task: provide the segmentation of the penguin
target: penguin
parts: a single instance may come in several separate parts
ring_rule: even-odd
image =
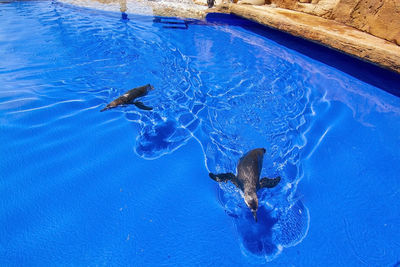
[[[149,91],[154,90],[154,89],[153,85],[148,84],[140,87],[134,88],[128,91],[121,96],[109,103],[106,107],[99,111],[101,112],[121,105],[132,104],[136,105],[139,108],[145,110],[152,110],[152,107],[145,106],[142,102],[137,101],[133,102],[136,98],[141,97],[146,95]]]
[[[257,190],[264,188],[272,188],[276,186],[280,181],[282,177],[268,178],[262,178],[260,181],[259,179],[262,169],[263,157],[267,150],[263,148],[258,148],[250,151],[243,156],[239,161],[237,167],[237,173],[236,177],[233,173],[229,173],[217,174],[209,173],[209,177],[218,182],[225,182],[230,181],[243,192],[244,196],[244,201],[251,211],[256,222],[257,222],[258,199],[257,194]]]

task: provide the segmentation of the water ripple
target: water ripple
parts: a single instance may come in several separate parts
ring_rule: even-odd
[[[150,19],[133,23],[128,23],[103,16],[101,21],[91,17],[99,15],[82,12],[73,13],[62,5],[42,4],[42,9],[35,9],[36,20],[31,20],[37,29],[29,33],[18,22],[19,16],[26,16],[29,10],[20,10],[17,16],[6,23],[15,22],[17,31],[23,32],[22,37],[10,47],[2,42],[0,46],[9,48],[16,53],[7,53],[0,49],[0,55],[13,64],[5,66],[0,61],[0,83],[7,85],[0,93],[1,110],[6,118],[0,118],[10,130],[26,130],[16,135],[20,148],[31,142],[39,145],[25,150],[24,160],[45,150],[57,150],[57,157],[31,165],[22,169],[7,160],[6,165],[17,172],[16,179],[24,179],[32,168],[59,168],[66,173],[70,180],[74,180],[79,172],[87,172],[92,167],[105,162],[115,151],[99,156],[100,162],[90,162],[72,169],[62,165],[63,160],[79,156],[80,151],[90,145],[90,140],[85,140],[71,152],[68,144],[74,144],[85,138],[85,133],[101,128],[98,139],[110,131],[126,126],[119,118],[124,117],[126,123],[135,122],[139,134],[135,137],[134,152],[143,159],[155,159],[173,152],[193,138],[201,145],[206,170],[214,172],[234,172],[239,158],[246,152],[256,147],[266,147],[262,176],[282,176],[281,184],[273,189],[260,191],[259,223],[255,223],[238,190],[232,184],[221,184],[218,188],[220,203],[235,224],[243,253],[263,262],[272,260],[286,248],[299,244],[307,234],[310,218],[309,212],[296,188],[304,176],[302,162],[313,154],[329,132],[341,119],[342,109],[326,98],[326,90],[315,81],[315,71],[300,57],[290,54],[285,49],[270,51],[270,42],[263,38],[249,37],[241,31],[225,27],[206,34],[188,31],[184,37],[153,27]],[[153,84],[156,89],[140,101],[155,108],[147,113],[132,106],[99,113],[99,108],[131,88],[148,83]],[[42,40],[36,44],[37,54],[29,54],[25,43],[32,39]],[[70,131],[69,126],[78,115],[81,131]],[[384,113],[392,108],[370,97]],[[0,29],[0,35],[11,38],[15,36]],[[48,53],[53,56],[48,64],[38,64],[48,58]],[[25,204],[36,201],[33,196],[27,196]],[[213,46],[217,36],[224,45]],[[50,191],[52,183],[47,176]],[[14,206],[12,213],[19,214]],[[12,151],[6,144],[5,151]],[[94,121],[98,124],[88,127]]]
[[[254,68],[246,62],[246,54],[240,61],[244,64],[236,64],[238,76],[223,71],[234,63],[229,59],[217,59],[224,64],[212,64],[203,69],[177,48],[172,48],[166,39],[165,47],[156,46],[157,54],[162,55],[163,72],[158,72],[161,86],[156,89],[153,96],[144,97],[150,103],[155,103],[153,112],[145,113],[132,109],[125,113],[128,120],[139,123],[140,133],[136,140],[135,152],[140,156],[147,159],[153,159],[173,152],[193,137],[201,144],[207,169],[216,172],[234,171],[238,160],[248,150],[261,146],[267,149],[263,175],[270,176],[280,174],[283,179],[280,186],[272,190],[265,190],[260,193],[260,221],[255,225],[253,219],[237,189],[230,184],[220,185],[220,199],[227,213],[234,218],[244,252],[271,261],[285,248],[296,245],[306,236],[309,222],[309,213],[296,192],[297,186],[303,176],[301,160],[312,154],[327,132],[334,124],[335,115],[321,116],[325,122],[315,122],[315,117],[328,113],[337,114],[336,110],[331,110],[329,101],[319,95],[310,82],[308,72],[298,65],[288,64],[281,58],[269,58],[277,68],[269,72],[262,68]],[[309,132],[316,133],[315,128],[320,129],[321,133],[317,143],[311,143],[306,139]],[[226,74],[227,79],[222,78],[218,84],[213,83],[214,76],[206,75],[209,68],[214,73]],[[293,77],[304,77],[301,81]]]

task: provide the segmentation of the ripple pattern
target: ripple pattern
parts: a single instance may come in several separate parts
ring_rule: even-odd
[[[10,178],[1,180],[0,193],[4,193],[14,183],[21,184],[18,190],[26,198],[18,204],[9,199],[4,212],[17,221],[22,217],[21,208],[48,201],[48,197],[38,194],[42,190],[48,193],[53,190],[62,195],[75,186],[105,184],[99,177],[91,177],[92,169],[108,163],[108,157],[117,157],[117,149],[124,149],[128,144],[141,159],[155,160],[172,153],[192,140],[197,140],[203,153],[205,170],[215,172],[235,172],[237,162],[244,153],[256,147],[267,148],[261,177],[281,175],[282,181],[276,188],[259,191],[259,222],[255,223],[238,190],[231,183],[216,185],[220,204],[235,225],[242,252],[253,264],[273,261],[287,248],[299,244],[307,236],[311,215],[297,186],[305,176],[303,162],[314,154],[326,136],[344,117],[345,107],[334,102],[348,102],[354,118],[369,127],[367,115],[372,111],[367,108],[363,109],[348,101],[354,95],[364,96],[382,112],[398,112],[396,101],[389,103],[351,88],[347,90],[349,98],[326,88],[345,87],[341,79],[327,78],[317,64],[264,38],[236,26],[190,25],[187,31],[165,29],[153,22],[151,17],[131,16],[129,21],[120,19],[120,14],[96,12],[51,2],[38,1],[37,3],[17,2],[2,5],[0,12],[0,58],[0,83],[3,87],[0,91],[0,129],[5,130],[17,141],[10,145],[3,136],[1,152],[12,156],[2,161],[2,169],[11,170]],[[118,108],[102,113],[98,111],[107,103],[129,89],[150,82],[156,89],[141,100],[154,110],[145,112],[133,106]],[[118,140],[117,145],[105,151],[93,144],[120,130],[125,132],[133,124],[138,133],[129,140]],[[67,179],[55,182],[49,177],[29,177],[36,169],[56,169],[66,175]],[[83,150],[88,151],[95,160],[70,168],[64,163],[79,156]],[[350,240],[365,238],[350,221],[345,220],[346,234]],[[379,262],[386,252],[378,251],[369,260],[357,254],[361,263]],[[31,158],[50,150],[57,156],[31,163]],[[31,214],[33,223],[31,230],[35,233],[40,227],[39,214]],[[355,252],[363,244],[352,242],[352,247]],[[96,136],[88,139],[88,133],[99,131]],[[15,145],[22,151],[21,155],[15,155]],[[58,182],[67,188],[62,190],[55,186]],[[27,240],[23,232],[16,240]],[[92,179],[80,180],[80,173]],[[65,218],[72,221],[74,211]],[[1,236],[7,235],[10,229],[4,229]]]
[[[2,69],[2,81],[13,80],[26,90],[33,88],[27,94],[22,90],[10,95],[11,89],[2,92],[2,102],[7,111],[8,122],[14,125],[41,128],[95,110],[131,87],[151,82],[157,89],[142,100],[155,108],[150,112],[143,112],[131,106],[107,114],[122,113],[128,121],[136,123],[139,128],[134,151],[142,158],[154,159],[173,152],[194,137],[202,146],[207,170],[219,172],[233,171],[240,156],[247,151],[258,146],[266,147],[268,153],[265,161],[263,175],[274,175],[278,173],[283,177],[282,185],[276,189],[262,192],[260,198],[260,223],[254,224],[238,191],[230,185],[222,185],[219,193],[223,207],[234,219],[245,252],[271,260],[286,247],[295,244],[305,236],[308,222],[308,212],[296,195],[296,185],[301,178],[300,152],[307,142],[301,134],[309,123],[307,117],[313,100],[309,99],[311,90],[306,79],[300,80],[293,77],[307,76],[299,65],[288,64],[286,59],[266,55],[254,58],[255,53],[251,50],[254,43],[242,45],[243,40],[231,31],[223,32],[227,45],[240,47],[233,55],[233,51],[213,50],[213,37],[200,36],[203,42],[207,42],[208,50],[188,48],[178,41],[183,38],[171,32],[160,33],[145,20],[141,23],[120,22],[111,18],[105,23],[100,24],[88,13],[69,13],[67,8],[54,4],[47,4],[35,14],[39,19],[34,23],[43,24],[31,35],[48,36],[47,31],[56,31],[56,40],[42,38],[43,44],[47,42],[45,50],[39,48],[34,62],[28,61],[13,68]],[[37,87],[33,79],[38,76],[50,83]],[[200,37],[194,32],[185,37],[195,41]],[[19,50],[18,55],[24,55],[24,47],[16,45],[13,50]],[[64,149],[51,142],[38,150],[51,146],[55,149]],[[45,60],[49,53],[54,60],[49,62]],[[261,46],[258,51],[258,55],[264,53]],[[210,52],[215,56],[206,60]],[[89,35],[93,38],[83,38]],[[35,150],[31,153],[41,153]]]

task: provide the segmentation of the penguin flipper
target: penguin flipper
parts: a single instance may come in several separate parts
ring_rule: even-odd
[[[274,187],[280,182],[281,178],[281,177],[277,176],[279,177],[271,178],[262,178],[259,182],[259,189],[264,188],[272,188]]]
[[[135,105],[139,108],[145,110],[151,110],[154,108],[150,107],[149,107],[145,105],[141,102],[139,101],[133,102],[134,106]]]
[[[209,177],[214,180],[218,182],[224,182],[231,181],[236,187],[240,187],[238,185],[237,178],[233,173],[229,173],[217,174],[209,173]]]

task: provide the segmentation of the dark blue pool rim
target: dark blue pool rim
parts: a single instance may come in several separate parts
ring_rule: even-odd
[[[315,60],[337,69],[360,80],[383,90],[400,98],[400,74],[343,52],[303,38],[278,30],[232,14],[214,13],[208,13],[205,20],[170,17],[129,14],[111,11],[99,10],[68,4],[54,0],[50,4],[67,6],[76,9],[95,14],[106,14],[109,16],[113,16],[127,23],[132,19],[150,22],[160,25],[160,21],[172,23],[162,23],[161,27],[172,29],[187,29],[192,25],[217,25],[238,26],[259,35],[274,41],[287,48],[298,52]]]

